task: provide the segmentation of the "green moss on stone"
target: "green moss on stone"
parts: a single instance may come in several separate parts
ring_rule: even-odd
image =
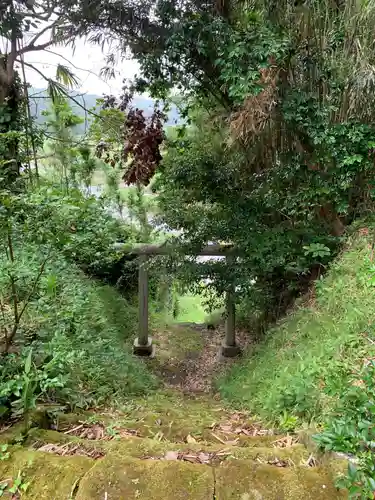
[[[7,443],[12,443],[23,440],[25,431],[25,425],[23,422],[19,422],[2,432],[0,432],[0,443],[4,444]]]
[[[22,499],[29,500],[68,500],[77,481],[92,467],[95,462],[85,457],[69,457],[57,456],[52,454],[32,451],[23,449],[10,449],[11,456],[9,460],[0,462],[0,479],[3,480],[11,478],[16,478],[19,472],[24,473],[24,482],[30,482],[30,485],[26,493],[22,493]]]
[[[127,459],[120,460],[116,457],[108,456],[97,463],[81,481],[76,500],[101,500],[105,498],[120,500],[145,499],[150,500],[207,500],[212,499],[214,485],[212,471],[209,467],[174,461],[135,460]]]
[[[226,462],[215,470],[216,484],[216,500],[337,500],[347,498],[345,492],[340,492],[334,487],[333,480],[328,472],[320,468],[296,467],[281,468],[269,465],[258,465],[248,461],[240,461],[236,462]]]
[[[307,450],[301,445],[296,445],[286,448],[264,447],[253,447],[225,446],[221,444],[211,444],[202,446],[200,442],[189,444],[185,443],[177,443],[140,438],[131,438],[126,440],[115,440],[106,444],[106,449],[117,455],[122,457],[126,456],[136,458],[141,458],[145,456],[160,457],[164,456],[167,451],[178,451],[182,452],[186,451],[198,452],[203,451],[209,453],[221,452],[224,448],[230,454],[227,459],[250,459],[254,460],[259,459],[266,461],[277,458],[281,460],[287,460],[296,465],[300,465],[305,463],[309,457]]]

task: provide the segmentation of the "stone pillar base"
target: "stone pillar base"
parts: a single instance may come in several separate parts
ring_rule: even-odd
[[[229,346],[224,343],[223,343],[220,349],[220,354],[222,357],[229,358],[233,358],[241,355],[241,349],[239,345]]]
[[[145,345],[140,345],[138,339],[135,339],[133,346],[133,354],[138,355],[136,356],[150,357],[154,357],[155,353],[155,346],[154,346],[151,338],[149,338],[147,344]]]

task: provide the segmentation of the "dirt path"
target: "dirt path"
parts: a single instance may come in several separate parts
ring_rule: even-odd
[[[178,389],[185,393],[209,393],[214,391],[213,382],[219,373],[225,371],[234,363],[238,362],[238,358],[234,359],[222,358],[219,354],[221,344],[224,337],[224,330],[222,326],[216,329],[208,329],[205,325],[190,323],[185,323],[166,327],[153,333],[153,337],[156,345],[156,358],[151,362],[156,372],[164,381],[166,387]],[[250,339],[249,334],[240,331],[236,337],[240,345],[245,348],[249,345]]]

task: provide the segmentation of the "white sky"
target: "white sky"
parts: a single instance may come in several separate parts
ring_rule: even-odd
[[[45,51],[32,52],[25,54],[25,61],[35,66],[47,76],[54,78],[57,64],[62,64],[68,66],[79,80],[80,84],[79,91],[98,95],[107,94],[118,94],[121,90],[123,78],[132,78],[137,72],[138,67],[136,61],[132,60],[119,61],[118,65],[116,65],[116,77],[106,82],[100,75],[100,71],[105,65],[105,54],[103,54],[99,46],[90,44],[82,39],[78,39],[75,44],[76,46],[74,52],[71,47],[53,46],[50,50],[63,56],[63,58]],[[28,81],[33,87],[46,88],[46,81],[37,73],[30,68],[26,68],[26,77]]]

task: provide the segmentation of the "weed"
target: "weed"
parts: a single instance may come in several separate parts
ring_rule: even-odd
[[[313,437],[322,450],[345,453],[349,458],[347,477],[341,477],[337,483],[339,487],[347,488],[351,499],[373,499],[375,492],[375,465],[373,453],[375,446],[375,431],[374,427],[375,403],[375,363],[373,359],[355,374],[347,388],[340,396],[335,413],[329,420],[324,431]]]
[[[4,444],[0,446],[0,461],[4,461],[9,459],[10,457],[10,453],[8,450],[9,447],[8,444]]]
[[[119,431],[115,426],[115,424],[112,424],[106,427],[106,434],[112,438],[117,439],[121,438],[120,437],[120,433]]]
[[[25,480],[25,472],[19,471],[16,477],[12,479],[7,479],[0,481],[0,497],[4,495],[4,493],[10,493],[12,498],[18,498],[24,493],[26,493],[31,483]]]
[[[12,495],[26,493],[30,485],[30,482],[26,482],[25,479],[25,475],[23,472],[19,471],[17,477],[13,479],[12,483],[12,487],[8,488],[9,493],[14,494]]]
[[[278,426],[280,430],[288,432],[293,431],[298,427],[299,421],[298,417],[288,414],[285,410],[282,415],[279,418]]]

